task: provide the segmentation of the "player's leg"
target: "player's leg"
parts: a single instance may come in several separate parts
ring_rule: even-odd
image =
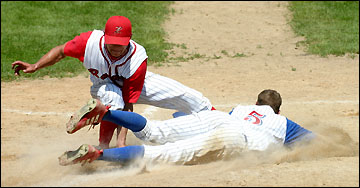
[[[91,88],[91,94],[93,98],[97,98],[105,105],[111,105],[110,109],[113,110],[121,110],[124,108],[124,104],[121,89],[112,83],[105,83],[107,84],[103,84],[93,85]],[[109,148],[109,145],[113,136],[114,132],[115,129],[118,128],[118,125],[109,121],[103,121],[100,123],[99,140],[99,146],[102,148]]]
[[[188,114],[205,110],[209,110],[214,109],[208,98],[207,98],[200,92],[186,86],[177,81],[151,72],[147,72],[145,79],[144,86],[141,94],[139,98],[137,103],[146,104],[156,106],[161,108],[172,109],[180,111]]]
[[[147,122],[146,118],[134,112],[123,111],[117,110],[110,110],[104,115],[103,120],[104,121],[108,121],[127,128],[135,132],[141,131],[145,126]]]
[[[107,82],[99,85],[95,85],[91,86],[90,91],[92,97],[100,100],[102,104],[107,105],[111,105],[110,110],[121,110],[123,109],[125,104],[124,103],[121,88],[112,83]]]
[[[95,125],[99,123],[106,112],[108,111],[109,107],[104,105],[97,99],[90,99],[86,104],[72,115],[66,125],[67,133],[71,134],[77,131],[86,126],[93,125]]]
[[[117,110],[106,110],[106,114],[104,111],[100,114],[105,114],[101,120],[101,118],[97,121],[108,121],[125,127],[131,129],[138,138],[155,143],[164,143],[178,140],[183,139],[197,135],[208,131],[213,129],[224,122],[226,122],[230,114],[218,111],[210,111],[208,110],[197,113],[163,121],[150,121],[147,123],[146,119],[142,116],[136,113]],[[92,99],[97,102],[99,104],[99,100]],[[82,122],[83,118],[79,121]],[[91,117],[92,120],[94,117]]]
[[[223,124],[227,122],[229,118],[229,114],[223,112],[217,111],[205,111],[167,120],[161,121],[152,121],[148,120],[144,117],[139,114],[133,112],[129,112],[114,110],[110,110],[104,115],[103,120],[109,121],[114,123],[119,124],[133,131],[134,135],[140,139],[149,142],[162,144],[168,142],[172,142],[184,139],[208,132]]]
[[[238,155],[246,149],[247,142],[245,137],[242,133],[242,128],[237,123],[227,124],[204,134],[187,139],[155,146],[146,145],[140,146],[128,146],[120,148],[114,148],[99,150],[93,146],[86,144],[82,145],[76,151],[68,151],[59,157],[59,165],[67,165],[79,163],[85,164],[87,161],[91,162],[95,160],[99,160],[123,162],[128,162],[136,159],[143,158],[149,162],[156,162],[182,164],[199,163],[231,157]]]
[[[88,144],[82,144],[77,150],[64,152],[58,159],[60,165],[64,166],[79,163],[83,165],[87,162],[91,163],[95,160],[102,160],[116,162],[121,162],[123,163],[133,161],[139,158],[142,158],[144,154],[144,146],[129,146],[118,148],[104,149],[100,149],[100,150],[93,146]]]
[[[157,145],[153,146],[145,145],[144,160],[151,162],[173,163],[178,164],[195,164],[207,162],[215,160],[223,159],[227,159],[238,155],[245,150],[247,145],[245,137],[242,133],[241,128],[236,124],[223,126],[206,133],[182,140],[174,142],[170,142],[163,145]]]
[[[206,133],[227,122],[229,117],[229,114],[219,111],[209,111],[208,110],[199,112],[162,121],[148,121],[144,128],[138,132],[134,132],[134,135],[140,139],[154,143],[159,143],[161,144],[169,142],[174,142],[178,140],[182,140]]]
[[[109,121],[102,121],[100,125],[99,134],[99,144],[100,148],[106,149],[109,148],[110,143],[114,133],[114,131],[118,126],[118,125]]]
[[[115,112],[119,113],[119,115],[111,115],[114,113],[110,113],[109,107],[102,104],[99,99],[90,99],[88,103],[87,103],[79,110],[72,116],[67,124],[67,132],[71,134],[84,127],[90,125],[95,125],[100,122],[109,124],[106,127],[112,128],[112,132],[117,126],[121,126],[123,122],[124,123],[134,124],[137,125],[137,122],[132,118],[129,119],[126,115],[128,111],[115,110],[111,110]],[[103,131],[110,130],[108,129],[100,129],[100,136],[103,136]],[[113,120],[115,116],[119,116],[119,120]],[[133,113],[133,116],[129,115],[129,117],[133,117],[137,113]],[[111,138],[106,137],[106,140],[110,140]],[[105,116],[111,118],[104,118]],[[116,125],[113,128],[112,125]],[[121,114],[125,113],[125,115]]]

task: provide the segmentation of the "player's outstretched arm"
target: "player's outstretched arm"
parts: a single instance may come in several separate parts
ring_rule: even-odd
[[[34,64],[30,64],[22,61],[16,61],[12,63],[12,69],[14,69],[15,76],[19,76],[20,74],[20,70],[23,70],[24,73],[32,73],[42,68],[53,65],[54,64],[67,56],[64,54],[64,50],[65,44],[54,47],[53,49],[52,49],[41,58],[40,57],[39,61]]]

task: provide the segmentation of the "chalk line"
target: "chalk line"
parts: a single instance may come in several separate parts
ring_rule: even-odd
[[[8,112],[17,113],[27,115],[48,115],[65,116],[71,116],[72,114],[73,113],[57,112],[40,112],[26,111],[22,110],[1,108],[1,111]]]
[[[359,101],[343,100],[332,101],[324,100],[316,100],[312,101],[299,101],[287,102],[283,102],[282,105],[287,104],[285,105],[290,104],[290,105],[293,104],[337,104],[359,104]],[[232,104],[223,104],[213,105],[216,107],[234,107],[238,105],[252,105],[255,103],[239,103],[235,104],[236,103]]]
[[[153,112],[156,112],[158,108],[159,107],[152,106],[148,106],[148,107],[144,109],[144,110],[141,114],[141,115],[148,116],[153,114]]]
[[[46,115],[65,116],[69,117],[71,116],[73,112],[35,112],[27,110],[23,110],[4,108],[2,106],[1,111],[4,112],[8,112],[21,114],[28,115]],[[359,101],[343,100],[332,101],[324,100],[317,100],[313,101],[302,101],[284,102],[283,105],[286,104],[359,104]],[[141,115],[147,116],[151,115],[158,110],[158,107],[152,106],[147,106],[149,107],[145,108]],[[220,107],[235,107],[238,105],[253,105],[250,103],[238,103],[236,104],[215,104],[214,106],[219,108]]]

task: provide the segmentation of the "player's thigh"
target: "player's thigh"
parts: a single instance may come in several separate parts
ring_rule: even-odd
[[[183,94],[186,86],[185,86],[178,82],[172,79],[154,73],[148,72],[146,78],[145,76],[144,85],[140,98],[145,100],[146,101],[157,101],[176,96]]]
[[[134,133],[137,137],[143,140],[149,141],[153,143],[158,143],[162,144],[168,142],[173,142],[193,137],[199,135],[205,134],[219,127],[223,126],[223,124],[229,124],[229,115],[226,113],[218,111],[212,111],[206,110],[201,112],[170,119],[161,121],[154,121],[148,120],[146,125],[144,129],[138,133]]]
[[[201,159],[208,159],[210,153],[215,160],[229,157],[233,157],[239,155],[246,147],[246,139],[242,133],[241,128],[234,125],[231,126],[223,126],[213,130],[204,134],[198,135],[187,139],[181,140],[174,142],[170,142],[162,145],[156,146],[145,146],[145,158],[152,158],[164,162],[177,163],[182,164],[194,162]]]
[[[124,105],[123,97],[122,94],[122,90],[117,86],[112,83],[105,83],[103,84],[95,85],[91,86],[90,91],[91,94],[93,98],[97,98],[98,99],[105,105],[111,105],[111,110],[119,109],[123,109]]]
[[[199,92],[194,89],[188,87],[175,80],[153,73],[149,73],[149,74],[145,79],[144,86],[141,94],[139,98],[138,103],[153,105],[158,107],[178,110],[187,113],[199,112],[200,111],[206,109],[210,110],[212,106],[209,100],[205,97]]]

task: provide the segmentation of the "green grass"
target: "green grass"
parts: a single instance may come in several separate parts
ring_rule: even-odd
[[[11,63],[17,60],[25,61],[32,64],[37,62],[41,57],[54,47],[58,45],[63,44],[81,33],[96,29],[103,29],[108,18],[114,15],[122,15],[127,17],[131,20],[133,29],[133,39],[146,48],[149,59],[148,64],[165,61],[168,54],[164,51],[172,48],[172,44],[167,43],[164,39],[165,33],[161,25],[170,13],[168,6],[173,2],[167,1],[71,1],[1,1],[1,81],[10,81],[16,79],[11,68]],[[75,76],[86,71],[79,60],[67,56],[66,58],[54,65],[40,70],[31,74],[19,73],[26,78],[36,78],[43,77],[47,75],[53,77]]]
[[[1,1],[1,81],[11,81],[20,78],[14,76],[10,64],[18,59],[30,63],[34,63],[55,46],[65,43],[81,33],[95,29],[103,29],[108,18],[114,15],[122,15],[127,17],[132,21],[133,29],[133,39],[146,48],[149,59],[149,65],[154,64],[161,65],[162,62],[171,62],[167,52],[175,46],[186,50],[185,44],[177,44],[167,43],[164,38],[166,34],[161,25],[176,10],[168,8],[172,1]],[[293,13],[293,18],[290,23],[296,34],[306,37],[304,43],[310,53],[325,56],[330,54],[339,55],[350,53],[350,58],[359,53],[359,1],[291,1],[289,8]],[[21,78],[40,78],[45,76],[60,77],[75,76],[87,72],[79,60],[67,56],[65,59],[52,66],[40,70],[31,74],[25,74],[21,72]],[[200,54],[189,54],[189,57],[176,57],[174,62],[187,61],[196,58],[208,58]],[[247,57],[242,53],[236,53],[233,57]],[[229,56],[228,52],[222,51],[223,55]],[[215,60],[222,57],[214,55]],[[263,48],[259,44],[256,48]]]
[[[312,54],[317,54],[321,56],[326,56],[331,55],[341,56],[347,53],[354,54],[359,54],[359,1],[291,1],[289,8],[293,12],[293,17],[290,24],[297,35],[304,36],[306,40],[302,42],[306,47],[308,52]]]

